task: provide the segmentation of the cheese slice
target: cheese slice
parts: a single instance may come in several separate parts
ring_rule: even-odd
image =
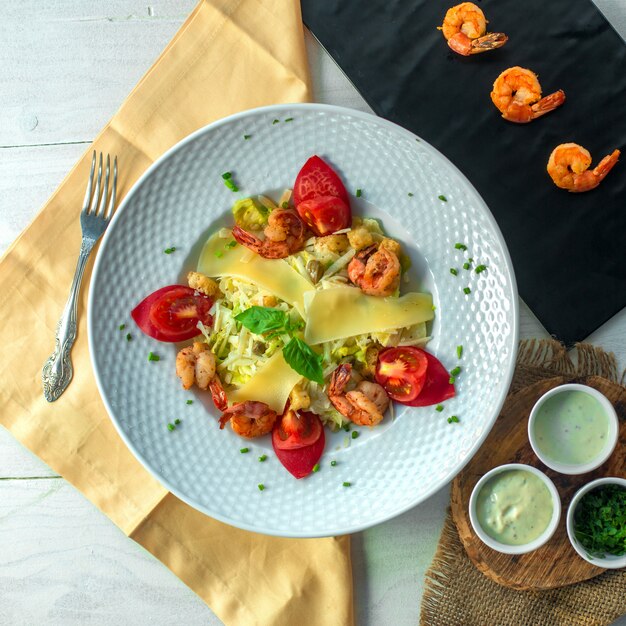
[[[200,255],[197,271],[211,277],[232,276],[249,281],[270,292],[295,307],[303,318],[305,314],[304,303],[304,293],[308,291],[314,291],[314,286],[282,259],[266,259],[254,253],[250,256],[250,251],[239,244],[231,248],[226,245],[234,239],[224,239],[216,233],[207,240]]]
[[[263,402],[278,413],[282,413],[288,398],[294,386],[301,380],[302,376],[290,367],[285,360],[281,350],[272,355],[249,381],[234,391],[228,393],[228,399],[233,402],[242,402],[251,400]]]
[[[397,298],[392,297],[384,298],[365,295],[360,289],[349,287],[339,287],[306,293],[305,302],[307,321],[305,332],[305,340],[312,345],[362,334],[390,331],[433,319],[432,298],[431,294],[409,293]]]

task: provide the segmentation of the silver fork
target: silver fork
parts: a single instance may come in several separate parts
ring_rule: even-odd
[[[70,358],[70,352],[76,338],[77,324],[77,302],[82,278],[88,258],[95,244],[107,228],[115,209],[117,174],[117,156],[114,160],[112,182],[108,207],[106,202],[109,195],[110,157],[106,155],[106,167],[104,183],[101,189],[103,162],[103,154],[99,153],[97,176],[95,190],[92,195],[97,153],[94,150],[89,180],[80,217],[82,240],[79,256],[68,300],[65,306],[57,327],[55,350],[43,366],[42,375],[44,395],[49,402],[57,400],[69,385],[73,375],[73,370]]]

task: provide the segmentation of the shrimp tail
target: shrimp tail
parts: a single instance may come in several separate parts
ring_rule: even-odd
[[[232,230],[232,234],[235,240],[240,244],[252,250],[258,254],[261,253],[263,246],[263,242],[258,238],[247,231],[243,230],[239,225],[235,225]]]
[[[605,177],[618,161],[620,154],[621,154],[619,149],[615,149],[611,154],[604,157],[600,162],[594,169],[593,171],[599,182]]]
[[[507,34],[502,33],[489,33],[473,40],[464,33],[460,31],[453,36],[448,40],[448,44],[451,49],[462,56],[467,56],[495,49],[504,45],[508,40]]]
[[[531,106],[532,112],[532,119],[535,119],[543,115],[552,111],[562,105],[565,101],[565,94],[563,90],[559,90],[543,98]]]
[[[499,48],[503,46],[508,40],[508,36],[504,33],[498,32],[496,33],[489,33],[483,36],[473,40],[471,40],[471,49],[469,54],[475,54]]]
[[[216,376],[209,384],[209,387],[214,405],[219,410],[223,412],[228,408],[228,402],[226,394],[220,381]]]
[[[342,394],[351,377],[352,366],[348,363],[341,363],[333,372],[328,391],[329,396],[337,396]]]
[[[231,418],[230,414],[225,413],[220,417],[219,421],[219,425],[220,429],[224,429],[224,428]]]

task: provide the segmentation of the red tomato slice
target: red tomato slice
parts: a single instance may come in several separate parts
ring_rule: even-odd
[[[404,403],[409,406],[428,406],[440,403],[454,396],[455,392],[454,385],[449,382],[450,374],[437,358],[425,351],[416,348],[424,353],[428,360],[428,364],[426,372],[426,378],[421,392],[415,399]]]
[[[379,355],[375,375],[377,382],[383,386],[390,398],[401,403],[407,403],[415,399],[421,392],[426,380],[428,361],[425,351],[412,347],[399,347],[382,350]]]
[[[316,235],[321,236],[329,235],[339,230],[347,228],[351,225],[351,211],[349,206],[339,197],[324,195],[302,201],[296,206],[298,213],[302,219],[313,231]]]
[[[133,319],[142,331],[149,336],[162,342],[178,342],[197,336],[200,332],[197,327],[198,320],[206,326],[211,326],[213,317],[208,313],[213,304],[213,299],[203,294],[199,294],[192,288],[181,285],[170,285],[154,292],[148,296],[132,310],[131,315]]]
[[[294,204],[297,206],[302,202],[320,196],[332,196],[341,198],[349,208],[349,198],[346,190],[340,178],[331,167],[318,156],[316,155],[309,158],[303,166],[297,176],[294,184],[293,195]]]
[[[287,450],[276,447],[274,435],[272,438],[273,445],[276,456],[281,463],[295,478],[299,479],[308,475],[312,472],[313,468],[318,462],[323,452],[325,444],[325,439],[324,430],[322,427],[319,438],[313,444],[303,447]]]
[[[301,448],[314,444],[319,438],[323,430],[323,428],[320,418],[315,413],[309,412],[301,412],[287,411],[277,423],[273,429],[272,434],[273,446],[282,450],[289,450]]]

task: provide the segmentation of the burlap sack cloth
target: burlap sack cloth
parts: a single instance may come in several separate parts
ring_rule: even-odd
[[[601,575],[584,582],[552,590],[540,591],[517,591],[497,584],[476,569],[466,554],[451,516],[448,512],[433,562],[426,573],[425,588],[421,609],[420,624],[430,626],[606,626],[626,612],[626,570],[608,570]],[[613,355],[587,344],[577,345],[575,363],[559,342],[548,340],[527,340],[521,342],[516,370],[508,397],[540,380],[560,376],[576,378],[587,376],[600,376],[616,384],[619,380],[616,360]]]
[[[83,493],[130,537],[152,552],[200,596],[227,625],[277,624],[344,625],[353,623],[349,537],[308,540],[279,539],[241,531],[204,516],[172,496],[140,466],[117,435],[98,396],[89,360],[86,329],[87,290],[93,255],[86,274],[80,299],[78,336],[72,355],[76,376],[60,400],[49,405],[42,395],[41,367],[54,348],[55,329],[68,293],[80,245],[79,213],[93,149],[118,155],[120,170],[118,189],[121,198],[154,160],[186,135],[214,120],[245,109],[271,104],[305,101],[311,98],[299,0],[205,0],[199,4],[184,25],[40,212],[0,262],[0,344],[2,352],[0,363],[0,421],[14,436]]]

